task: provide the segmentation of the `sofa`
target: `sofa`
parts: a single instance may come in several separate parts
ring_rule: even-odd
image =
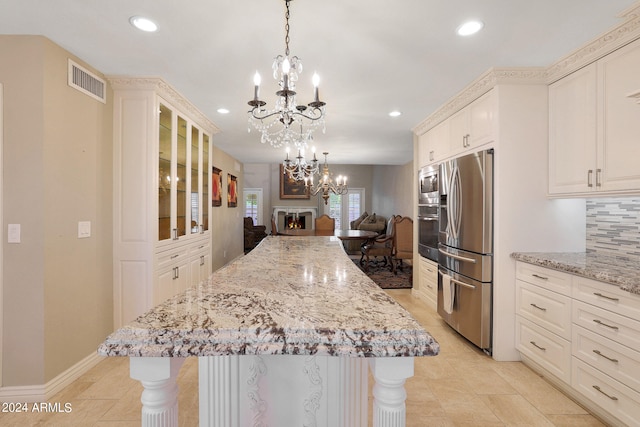
[[[373,213],[370,215],[365,211],[360,217],[350,222],[350,229],[357,230],[373,231],[379,234],[384,234],[386,229],[386,217]],[[346,241],[345,249],[349,253],[360,253],[361,244],[365,242],[364,238],[363,240],[350,240]]]
[[[252,217],[244,217],[244,250],[245,254],[252,250],[263,239],[267,236],[266,231],[266,226],[262,225],[254,225]]]

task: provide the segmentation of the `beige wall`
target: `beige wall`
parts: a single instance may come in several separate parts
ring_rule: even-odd
[[[394,215],[408,216],[413,218],[414,212],[413,182],[417,179],[413,171],[413,162],[410,162],[405,165],[399,166],[392,165],[380,166],[374,166],[373,171],[373,181],[372,186],[374,190],[372,197],[372,211],[377,212],[387,217]]]
[[[212,270],[216,270],[238,257],[243,255],[244,251],[243,222],[242,191],[244,187],[243,166],[240,162],[215,146],[215,137],[214,135],[213,166],[222,170],[222,207],[211,207],[212,259]],[[230,173],[238,178],[238,206],[234,208],[227,207],[227,175]]]
[[[67,86],[67,59],[71,55],[45,38],[34,36],[1,36],[0,41],[0,57],[11,60],[0,61],[0,80],[4,85],[4,160],[2,165],[4,178],[4,230],[9,222],[22,224],[22,241],[19,245],[3,242],[4,286],[3,314],[4,318],[3,355],[3,386],[44,384],[92,353],[112,329],[111,182],[112,105],[103,104]],[[77,239],[77,221],[91,221],[93,235],[86,239]]]

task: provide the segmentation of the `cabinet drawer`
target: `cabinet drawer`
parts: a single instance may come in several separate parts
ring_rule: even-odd
[[[614,416],[628,426],[639,426],[640,414],[640,393],[636,392],[578,359],[573,357],[572,370],[572,387]]]
[[[171,250],[164,251],[157,253],[157,262],[156,269],[161,270],[170,265],[176,263],[180,262],[187,259],[189,252],[189,248],[186,246],[182,246]]]
[[[640,392],[640,378],[637,373],[640,372],[640,353],[585,329],[576,325],[573,329],[572,342],[572,355],[578,358],[638,392]]]
[[[435,297],[437,294],[437,284],[438,274],[437,265],[433,264],[433,265],[428,261],[421,259],[420,262],[420,288],[430,295]]]
[[[525,356],[529,358],[566,383],[570,383],[571,377],[570,362],[571,364],[571,345],[569,341],[558,336],[540,327],[518,315],[516,318],[516,348]]]
[[[571,283],[572,279],[570,275],[562,272],[545,268],[522,262],[518,262],[516,265],[516,278],[525,282],[530,283],[563,295],[570,296],[571,294]]]
[[[640,322],[597,307],[580,301],[574,300],[572,306],[572,322],[600,335],[631,348],[640,348]]]
[[[568,297],[522,281],[517,279],[516,284],[516,309],[518,314],[525,318],[566,339],[571,339],[571,299]]]
[[[576,276],[573,280],[573,298],[577,299],[613,312],[636,320],[640,320],[640,295],[633,294],[629,292],[621,290],[618,286]]]

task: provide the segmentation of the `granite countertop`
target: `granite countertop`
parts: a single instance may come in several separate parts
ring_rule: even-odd
[[[439,346],[432,336],[421,327],[415,319],[362,272],[346,255],[336,237],[288,237],[268,236],[249,254],[218,270],[202,283],[164,302],[112,334],[99,346],[98,353],[103,356],[176,357],[225,355],[288,354],[370,357],[430,356],[438,354]]]
[[[619,286],[623,290],[640,295],[640,259],[631,257],[622,257],[594,252],[564,253],[523,253],[517,252],[510,255],[516,260],[581,276]]]

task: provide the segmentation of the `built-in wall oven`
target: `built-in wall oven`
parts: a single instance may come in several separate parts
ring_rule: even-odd
[[[439,206],[439,182],[438,178],[439,170],[439,165],[433,165],[422,168],[419,172],[418,193],[418,244],[419,255],[437,262],[438,258]]]

